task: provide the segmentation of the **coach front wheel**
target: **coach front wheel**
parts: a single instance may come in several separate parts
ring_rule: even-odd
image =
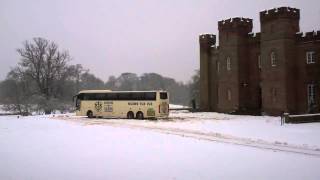
[[[88,111],[87,114],[88,118],[93,118],[93,112],[92,111]]]

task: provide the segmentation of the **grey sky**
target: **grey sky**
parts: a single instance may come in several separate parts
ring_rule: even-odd
[[[0,0],[0,53],[1,57],[0,80],[4,79],[11,66],[15,66],[19,59],[16,49],[21,47],[23,41],[36,37],[43,37],[58,43],[61,48],[69,50],[73,58],[72,64],[80,63],[101,79],[107,80],[110,75],[118,75],[123,72],[131,72],[139,74],[147,72],[155,72],[167,76],[175,78],[180,81],[188,81],[193,74],[195,69],[199,69],[198,35],[202,33],[217,33],[217,21],[237,16],[254,18],[254,32],[260,31],[259,12],[263,10],[281,6],[289,6],[301,9],[301,31],[320,30],[320,0],[294,0],[290,1],[276,0],[244,0],[240,1],[236,0],[144,0],[24,0]]]

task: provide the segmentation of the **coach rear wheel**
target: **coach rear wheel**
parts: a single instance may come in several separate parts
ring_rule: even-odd
[[[131,111],[127,113],[127,119],[134,119],[134,113]]]
[[[142,119],[140,120],[144,119],[144,116],[142,112],[140,110],[138,113],[137,111],[136,118],[138,119]]]

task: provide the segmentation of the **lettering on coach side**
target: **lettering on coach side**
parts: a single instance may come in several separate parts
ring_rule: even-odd
[[[128,105],[133,106],[139,106],[137,105],[144,106],[151,106],[154,104],[151,102],[139,102],[141,103],[137,102],[128,102]]]
[[[104,112],[113,112],[113,102],[112,101],[110,102],[106,101],[105,103],[104,101]]]
[[[133,106],[138,105],[138,102],[128,102],[128,106],[129,105]]]

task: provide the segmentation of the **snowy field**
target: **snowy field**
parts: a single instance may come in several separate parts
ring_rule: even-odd
[[[300,124],[287,124],[280,127],[280,118],[273,117],[238,116],[214,113],[200,113],[178,112],[172,111],[169,119],[161,120],[150,120],[100,119],[88,119],[84,117],[76,117],[72,114],[60,115],[20,117],[14,116],[0,116],[0,179],[8,180],[25,179],[39,180],[54,179],[157,179],[193,179],[286,179],[320,179],[320,123]]]

